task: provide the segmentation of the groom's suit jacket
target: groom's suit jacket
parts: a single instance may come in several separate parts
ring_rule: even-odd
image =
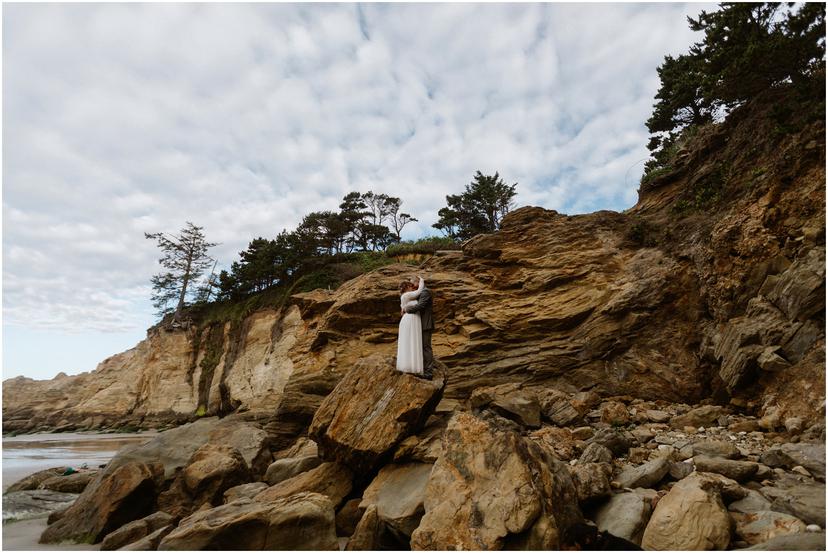
[[[432,311],[432,295],[430,289],[424,288],[421,292],[416,306],[408,307],[405,309],[407,313],[419,313],[421,317],[422,328],[423,332],[435,330]]]

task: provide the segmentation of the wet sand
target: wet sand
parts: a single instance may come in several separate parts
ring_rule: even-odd
[[[38,544],[39,537],[46,527],[47,516],[38,518],[3,524],[2,539],[2,550],[65,550],[88,551],[96,551],[100,549],[100,545],[76,544]]]
[[[24,477],[38,471],[57,466],[66,466],[79,467],[85,464],[90,468],[95,468],[108,462],[122,447],[144,442],[155,436],[155,431],[131,434],[107,433],[80,433],[34,434],[3,438],[2,461],[2,488],[4,492],[12,484]],[[90,551],[99,550],[99,545],[79,544],[63,544],[45,545],[37,542],[46,525],[47,516],[6,523],[2,524],[2,550],[69,550]],[[10,514],[4,509],[3,518]]]

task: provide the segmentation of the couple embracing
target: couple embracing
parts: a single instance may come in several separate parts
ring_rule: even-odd
[[[434,362],[431,344],[431,339],[434,328],[432,312],[432,295],[430,290],[426,288],[423,278],[418,276],[418,285],[408,280],[402,282],[399,289],[401,294],[401,318],[399,328],[396,367],[398,371],[411,374],[429,380],[433,378]]]

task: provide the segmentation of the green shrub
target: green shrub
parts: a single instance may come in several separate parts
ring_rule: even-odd
[[[626,234],[627,239],[638,246],[647,247],[654,247],[659,243],[657,238],[658,232],[657,227],[644,219],[636,218],[635,222],[630,226]]]
[[[439,250],[460,250],[460,242],[449,237],[428,237],[413,241],[405,241],[390,245],[385,251],[385,255],[390,257],[414,254],[432,254]]]

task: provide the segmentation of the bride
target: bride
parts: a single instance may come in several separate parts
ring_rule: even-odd
[[[405,308],[417,304],[417,299],[426,285],[422,277],[418,277],[420,285],[416,286],[410,281],[403,281],[400,286],[401,298],[401,307],[402,317],[399,324],[397,351],[396,369],[401,372],[422,375],[423,371],[422,324],[419,313],[406,313]]]

